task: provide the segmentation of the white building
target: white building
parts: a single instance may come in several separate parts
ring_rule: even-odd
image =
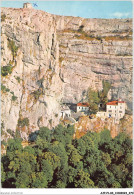
[[[77,103],[77,112],[85,112],[89,111],[89,104],[87,103]]]
[[[119,122],[120,119],[123,118],[124,114],[125,116],[126,103],[124,101],[118,100],[120,101],[112,101],[107,103],[106,106],[106,112],[102,111],[97,112],[96,116],[102,118],[114,118],[115,120],[115,122]]]
[[[23,8],[32,8],[32,4],[30,3],[24,3],[23,6]]]
[[[64,120],[65,116],[67,117],[70,117],[71,115],[71,111],[68,106],[63,106],[61,110],[60,117],[62,117]]]
[[[122,117],[123,119],[124,114],[125,116],[126,103],[124,101],[118,100],[120,101],[116,101],[108,102],[106,105],[106,109],[107,115],[108,117],[112,117],[115,118],[116,121],[119,121]]]

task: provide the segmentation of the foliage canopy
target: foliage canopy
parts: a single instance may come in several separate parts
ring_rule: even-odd
[[[93,133],[89,132],[79,139],[73,139],[74,130],[73,126],[64,127],[59,124],[52,132],[46,127],[40,128],[36,138],[35,144],[33,147],[29,146],[22,148],[21,139],[16,138],[8,140],[7,150],[6,155],[2,156],[1,170],[2,176],[2,187],[7,188],[132,188],[132,141],[125,133],[120,133],[116,138],[112,139],[110,135],[109,130],[105,130],[99,133]]]

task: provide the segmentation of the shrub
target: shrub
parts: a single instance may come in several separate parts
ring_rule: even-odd
[[[3,139],[1,142],[1,146],[2,145],[6,146],[7,144]]]
[[[5,93],[10,91],[10,89],[8,89],[5,85],[1,84],[1,90],[4,94]]]
[[[84,27],[84,25],[81,25],[78,30],[78,32],[82,32]]]
[[[18,121],[18,126],[22,127],[27,126],[29,126],[29,119],[27,118],[20,119],[20,117]]]
[[[101,40],[103,39],[99,36],[97,36],[96,38],[97,40]]]
[[[11,129],[7,129],[7,132],[13,137],[14,137],[14,133]]]
[[[12,101],[15,101],[18,97],[14,95],[12,97]]]
[[[5,66],[1,67],[1,75],[4,76],[5,76],[12,73],[12,68],[14,68],[10,65]]]
[[[8,42],[8,46],[11,51],[13,56],[13,61],[14,59],[17,55],[17,53],[18,47],[16,46],[14,41],[9,39]]]
[[[50,119],[49,122],[50,125],[52,125],[52,119]]]
[[[4,123],[2,120],[1,125],[1,135],[4,135],[4,126],[5,128]]]
[[[58,114],[56,112],[55,117],[58,117]]]
[[[16,76],[18,77],[15,77],[15,78],[18,82],[19,84],[21,80],[20,77]]]
[[[5,21],[6,17],[6,15],[4,14],[2,15],[1,16],[1,22]]]
[[[41,90],[37,89],[39,90],[37,90],[33,92],[32,93],[36,101],[37,100],[38,100],[41,94],[42,94]]]
[[[64,59],[63,57],[60,57],[59,60],[60,64]]]

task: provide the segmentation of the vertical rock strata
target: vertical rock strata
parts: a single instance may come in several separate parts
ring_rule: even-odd
[[[11,61],[12,61],[12,65],[13,68],[12,73],[6,76],[2,76],[2,84],[11,91],[6,92],[2,92],[2,119],[4,130],[10,129],[14,131],[19,130],[22,137],[27,139],[28,134],[33,131],[38,130],[40,126],[44,126],[53,127],[59,123],[59,119],[58,115],[60,108],[60,102],[62,94],[62,84],[61,80],[59,76],[59,48],[57,40],[56,29],[56,25],[53,16],[42,11],[31,10],[27,9],[12,9],[2,8],[2,14],[6,14],[6,18],[4,22],[2,22],[2,46],[2,60],[1,62],[2,66],[7,66]],[[10,49],[8,46],[8,39],[13,40],[15,44],[18,48],[17,54],[13,62],[12,59],[13,57]],[[17,98],[14,102],[12,99],[12,91]],[[18,124],[18,120],[20,121]]]
[[[132,19],[127,19],[118,20],[116,19],[109,20],[99,19],[87,19],[76,17],[70,17],[56,16],[42,11],[31,9],[24,9],[2,8],[0,13],[6,17],[2,20],[1,35],[1,62],[2,68],[10,65],[11,71],[6,76],[2,76],[2,118],[3,140],[10,136],[8,129],[14,131],[18,130],[23,138],[27,139],[29,133],[39,129],[42,126],[55,127],[59,122],[60,106],[61,102],[70,102],[75,103],[81,100],[86,94],[88,87],[98,90],[102,89],[102,79],[109,80],[112,84],[112,89],[109,98],[115,98],[120,97],[126,101],[129,109],[131,109],[132,101]],[[15,56],[9,44],[11,40],[18,49]]]

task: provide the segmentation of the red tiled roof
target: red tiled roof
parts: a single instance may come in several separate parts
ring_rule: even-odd
[[[77,106],[85,107],[89,107],[89,104],[87,103],[77,103]]]
[[[110,102],[109,102],[105,105],[118,105],[118,103],[126,103],[123,101],[112,101]]]

